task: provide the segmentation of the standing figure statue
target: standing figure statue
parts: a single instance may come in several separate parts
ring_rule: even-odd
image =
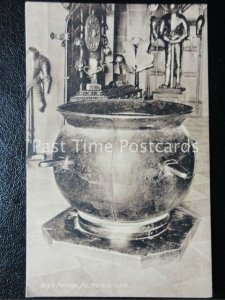
[[[188,36],[188,28],[186,19],[183,15],[178,12],[178,7],[174,4],[170,4],[170,12],[162,17],[160,26],[159,31],[159,36],[165,43],[166,67],[165,82],[158,88],[172,88],[181,89],[180,81],[181,67],[182,43]],[[176,82],[174,87],[174,71],[176,68]]]
[[[27,77],[26,75],[27,81],[27,98],[28,100],[31,96],[37,99],[39,103],[39,110],[40,112],[44,112],[46,105],[45,96],[48,92],[49,93],[51,81],[50,70],[50,63],[48,59],[43,55],[41,55],[37,49],[32,47],[30,47],[27,51]]]
[[[28,130],[27,141],[27,154],[29,158],[33,157],[37,154],[35,148],[34,138],[36,134],[35,129],[36,125],[36,111],[34,105],[34,103],[36,107],[37,103],[39,111],[43,113],[45,110],[46,105],[45,96],[50,90],[51,81],[50,68],[50,62],[45,56],[41,55],[37,49],[33,47],[29,47],[26,54],[26,95],[28,107],[27,132]]]

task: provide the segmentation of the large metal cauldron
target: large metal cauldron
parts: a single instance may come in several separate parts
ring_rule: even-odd
[[[101,237],[129,239],[152,238],[160,234],[166,230],[169,220],[169,214],[172,209],[180,204],[187,194],[193,177],[195,161],[193,143],[182,123],[192,111],[192,107],[182,104],[159,101],[150,102],[138,100],[112,100],[108,101],[89,101],[66,104],[59,106],[58,111],[66,118],[66,123],[56,140],[58,151],[53,153],[53,160],[40,163],[41,166],[53,166],[56,183],[64,196],[78,211],[80,229]]]

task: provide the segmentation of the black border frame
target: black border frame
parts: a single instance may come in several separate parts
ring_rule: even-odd
[[[0,131],[0,299],[24,299],[25,295],[26,230],[26,201],[25,196],[26,176],[25,153],[25,0],[1,0],[0,5]],[[211,193],[212,237],[213,275],[213,299],[225,299],[225,293],[225,202],[224,198],[225,192],[224,172],[225,168],[225,65],[225,1],[219,0],[212,1],[160,1],[160,3],[204,3],[208,3],[208,10],[209,60],[209,85],[210,137],[210,159]],[[122,3],[127,2],[151,3],[150,1],[118,1]],[[61,1],[49,1],[53,2],[63,2]]]

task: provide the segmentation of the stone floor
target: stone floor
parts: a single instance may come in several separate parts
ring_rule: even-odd
[[[201,219],[196,233],[189,244],[184,254],[180,260],[171,263],[137,269],[133,264],[127,261],[118,265],[111,258],[107,263],[95,260],[91,256],[87,257],[81,256],[66,245],[60,249],[52,248],[42,234],[41,225],[68,207],[67,203],[61,195],[55,185],[52,168],[41,169],[37,167],[37,163],[28,163],[27,178],[27,191],[28,195],[27,206],[27,297],[48,296],[56,297],[77,296],[90,296],[101,297],[105,296],[150,297],[211,297],[211,252],[210,229],[210,200],[209,171],[209,152],[208,119],[202,117],[192,116],[184,122],[192,137],[196,140],[199,151],[197,155],[197,166],[195,176],[190,193],[182,204]]]

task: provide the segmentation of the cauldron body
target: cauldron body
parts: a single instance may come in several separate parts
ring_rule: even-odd
[[[194,174],[195,159],[193,143],[182,123],[188,114],[192,111],[191,107],[186,105],[159,101],[149,102],[137,100],[111,100],[109,101],[83,102],[66,104],[58,107],[58,111],[65,117],[66,123],[56,139],[57,151],[53,153],[53,160],[61,163],[54,165],[54,172],[56,183],[64,196],[72,206],[76,208],[82,217],[92,220],[114,224],[134,223],[164,219],[174,207],[178,206],[187,194]]]

